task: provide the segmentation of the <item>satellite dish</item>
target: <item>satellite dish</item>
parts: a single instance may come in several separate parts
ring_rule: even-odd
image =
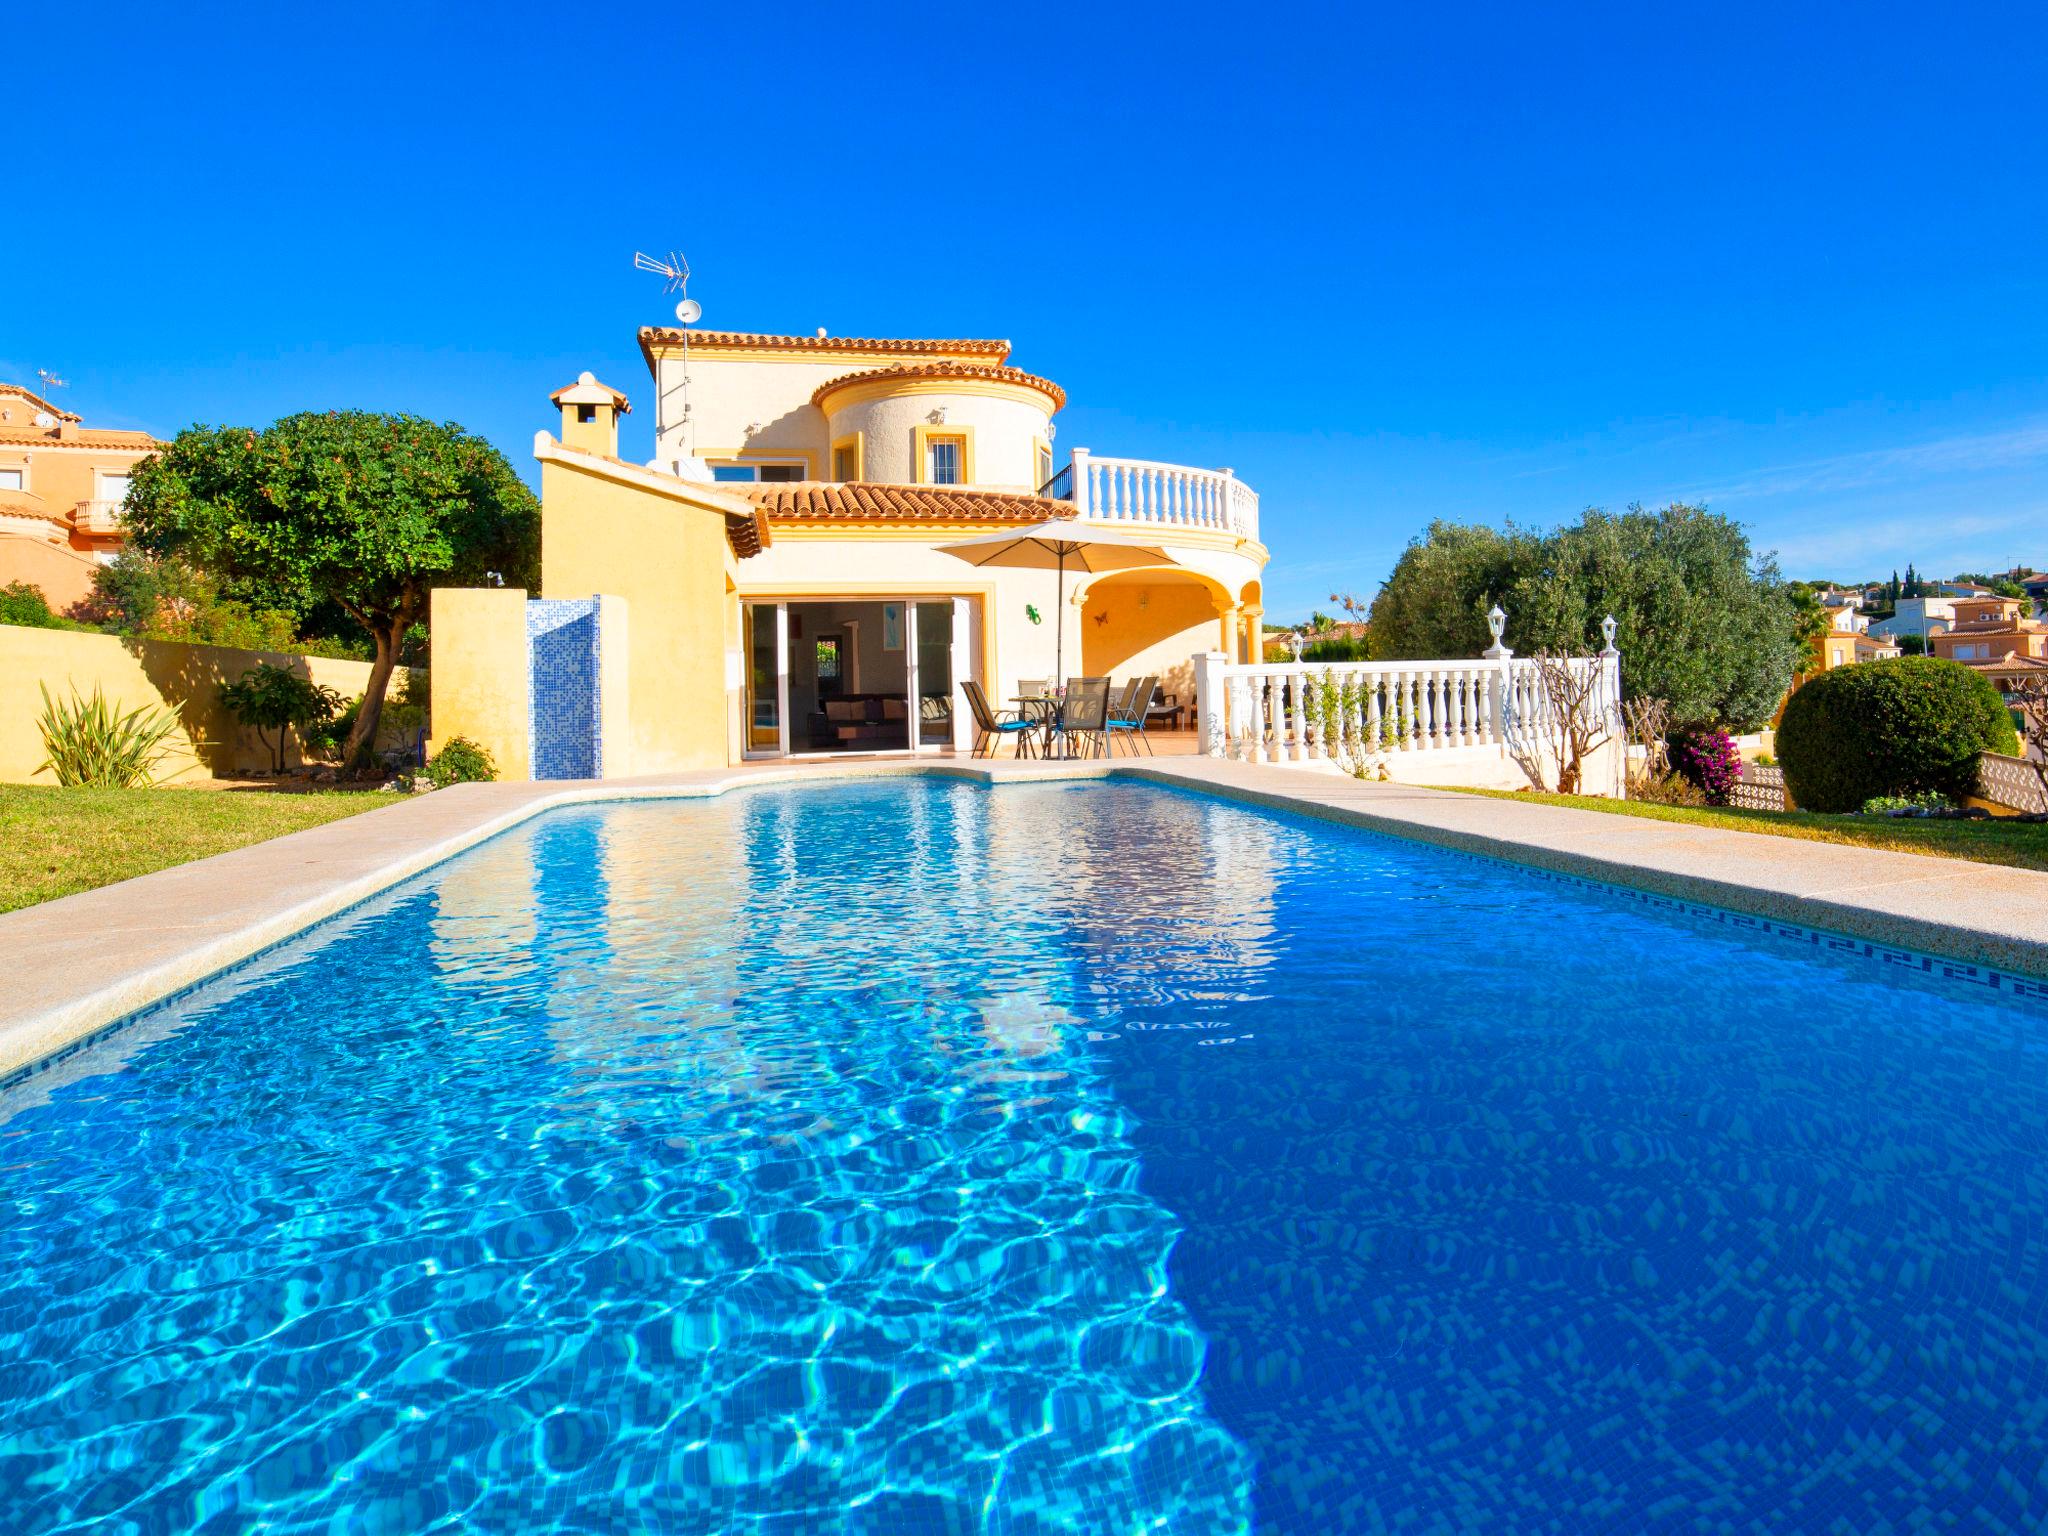
[[[676,305],[675,313],[678,321],[685,325],[693,323],[700,318],[702,312],[700,304],[694,300],[686,298]]]
[[[33,424],[40,429],[48,429],[56,424],[55,417],[47,411],[40,411],[33,417]]]

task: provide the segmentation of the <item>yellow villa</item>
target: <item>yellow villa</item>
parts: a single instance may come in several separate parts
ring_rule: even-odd
[[[619,419],[634,408],[625,394],[588,374],[553,395],[560,428],[536,436],[544,502],[541,593],[445,589],[434,596],[436,740],[463,734],[490,747],[511,776],[606,777],[718,766],[753,758],[968,751],[975,735],[963,684],[973,679],[1000,708],[1024,681],[1053,679],[1058,654],[1070,675],[1161,676],[1161,690],[1191,706],[1197,653],[1257,660],[1264,565],[1257,496],[1230,472],[1054,449],[1066,393],[1050,379],[1011,365],[1008,341],[836,338],[648,328],[638,338],[650,372],[656,453],[645,465],[618,456]],[[1055,519],[1156,547],[1158,562],[1103,575],[1069,570],[1060,602],[1053,571],[970,565],[943,546]]]
[[[23,386],[0,381],[0,586],[22,581],[40,588],[53,609],[65,610],[91,592],[96,565],[112,558],[123,542],[119,516],[132,466],[162,446],[146,432],[84,426],[79,415],[63,410]]]

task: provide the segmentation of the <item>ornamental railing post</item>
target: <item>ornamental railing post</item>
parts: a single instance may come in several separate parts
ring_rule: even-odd
[[[1221,651],[1196,653],[1193,658],[1195,674],[1197,724],[1199,749],[1203,756],[1218,758],[1225,756],[1226,729],[1225,680],[1224,669],[1229,659]]]
[[[1070,461],[1072,493],[1077,520],[1090,517],[1091,505],[1091,494],[1089,482],[1089,450],[1078,446],[1071,451]]]
[[[1497,602],[1486,615],[1492,642],[1482,654],[1484,658],[1498,663],[1489,676],[1489,712],[1496,741],[1501,745],[1503,756],[1508,755],[1511,740],[1512,708],[1511,666],[1514,652],[1504,644],[1503,637],[1507,615]]]

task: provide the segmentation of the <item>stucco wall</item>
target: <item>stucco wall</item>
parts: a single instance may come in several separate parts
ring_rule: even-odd
[[[180,729],[158,771],[164,782],[182,782],[270,769],[270,753],[253,731],[243,729],[219,703],[218,688],[262,662],[286,666],[351,700],[362,695],[371,669],[369,663],[158,641],[135,641],[104,635],[0,625],[0,781],[53,784],[53,775],[36,772],[45,754],[36,722],[44,709],[41,686],[61,702],[75,693],[88,698],[95,687],[122,713],[138,707],[168,709],[180,719]],[[287,765],[301,762],[295,740],[286,757]]]
[[[546,598],[609,596],[623,599],[628,611],[627,750],[607,741],[607,776],[676,771],[725,765],[728,760],[725,678],[725,513],[690,499],[698,490],[678,481],[667,495],[617,480],[601,462],[542,458],[542,594]]]
[[[825,382],[881,363],[856,359],[829,359],[815,362],[709,358],[699,354],[691,357],[689,396],[697,455],[709,459],[793,455],[805,458],[810,478],[824,478],[830,472],[825,414],[810,402],[813,391]],[[656,419],[670,425],[657,439],[657,460],[666,462],[688,452],[680,425],[682,367],[679,359],[663,358],[658,364],[657,387],[667,402]],[[745,428],[756,423],[764,429],[750,438]]]
[[[40,588],[52,610],[63,613],[91,594],[98,563],[91,555],[72,549],[68,543],[51,542],[46,535],[63,533],[52,524],[31,525],[33,532],[13,533],[0,526],[0,586],[23,581]]]
[[[1193,706],[1195,691],[1191,656],[1217,648],[1220,630],[1215,603],[1208,589],[1184,580],[1151,582],[1128,576],[1092,586],[1082,604],[1081,627],[1086,673],[1121,678],[1159,674],[1163,691],[1174,694],[1179,702]]]
[[[922,478],[913,451],[920,426],[934,433],[971,434],[972,466],[967,483],[1028,491],[1038,489],[1033,462],[1034,442],[1046,440],[1049,411],[1014,397],[919,388],[868,400],[830,401],[829,435],[834,441],[858,431],[863,435],[863,479],[876,483],[914,483]],[[935,410],[944,412],[943,424],[929,420]]]
[[[438,588],[431,591],[430,632],[433,638],[433,673],[438,695],[434,700],[430,749],[436,751],[457,736],[476,743],[490,754],[501,778],[521,780],[531,777],[530,676],[527,662],[526,593],[520,589]]]

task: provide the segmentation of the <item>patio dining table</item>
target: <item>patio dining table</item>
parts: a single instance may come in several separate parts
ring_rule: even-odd
[[[1027,712],[1035,717],[1037,726],[1044,736],[1045,749],[1049,750],[1061,714],[1062,700],[1059,694],[1043,693],[1039,694],[1021,694],[1012,696],[1012,701],[1020,707],[1020,712]]]

